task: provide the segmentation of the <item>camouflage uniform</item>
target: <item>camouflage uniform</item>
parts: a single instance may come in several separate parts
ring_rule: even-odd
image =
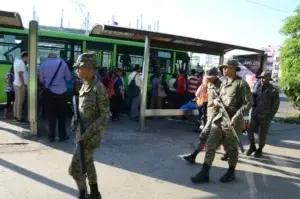
[[[214,90],[219,94],[220,90],[221,83],[222,83],[220,79],[217,79],[217,82],[214,84],[208,84],[208,96],[207,115],[207,122],[200,135],[199,140],[198,149],[201,150],[205,144],[207,140],[210,130],[211,125],[214,118],[218,113],[219,111],[219,107],[215,106],[213,102],[214,98],[215,100],[217,96],[215,95]]]
[[[257,90],[253,108],[251,114],[251,119],[250,126],[248,130],[248,138],[251,145],[247,155],[251,155],[255,151],[256,151],[255,156],[259,158],[262,154],[262,150],[266,142],[267,135],[270,123],[273,118],[278,110],[280,102],[279,92],[272,84],[268,84],[261,87]],[[259,148],[260,149],[256,150],[254,133],[258,133],[259,130]],[[264,72],[258,77],[266,79],[271,80],[271,74]]]
[[[215,106],[213,102],[213,101],[218,96],[215,96],[214,89],[219,95],[219,91],[222,81],[218,78],[214,85],[210,83],[208,85],[208,94],[207,113],[207,121],[199,137],[199,142],[196,150],[191,154],[187,156],[182,157],[191,164],[195,163],[196,156],[197,156],[204,146],[207,140],[210,130],[211,125],[214,117],[218,114],[219,110],[219,107]],[[205,76],[208,77],[217,77],[218,75],[218,69],[214,67],[211,68],[205,71]]]
[[[103,84],[99,82],[96,75],[91,83],[84,82],[79,92],[79,114],[81,118],[83,126],[84,132],[82,136],[73,117],[71,129],[76,132],[76,141],[78,141],[81,137],[84,141],[84,150],[85,154],[86,168],[88,180],[90,185],[97,184],[97,176],[94,164],[93,154],[100,145],[102,136],[104,135],[105,128],[108,122],[109,116],[109,101],[107,92]],[[69,173],[74,179],[80,191],[81,190],[86,190],[85,180],[80,169],[79,152],[77,144],[75,150],[72,160],[71,164],[69,168]],[[82,66],[89,66],[96,67],[96,55],[89,53],[84,53],[79,57],[75,66],[79,67]]]
[[[213,119],[209,135],[206,146],[207,146],[207,153],[206,151],[203,167],[200,173],[195,176],[193,176],[191,180],[195,183],[207,182],[209,179],[209,170],[211,166],[215,156],[216,151],[221,143],[222,143],[226,150],[228,157],[229,168],[227,172],[220,180],[222,182],[229,182],[235,179],[234,173],[235,169],[238,159],[238,141],[231,129],[229,125],[230,125],[228,120],[224,114],[221,108],[219,112]],[[237,76],[231,81],[227,77],[222,83],[220,89],[220,94],[219,96],[224,105],[229,116],[235,123],[235,126],[234,126],[236,133],[241,134],[242,132],[244,123],[243,116],[247,114],[252,106],[252,94],[249,85],[241,77]],[[229,59],[222,67],[234,67],[238,71],[240,70],[238,61],[233,59]]]

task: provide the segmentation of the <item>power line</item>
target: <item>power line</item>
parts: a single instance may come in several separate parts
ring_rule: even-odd
[[[260,6],[273,10],[286,14],[290,15],[293,13],[285,11],[271,6],[264,4],[254,1],[250,0],[246,0],[247,2],[255,4],[259,6]]]

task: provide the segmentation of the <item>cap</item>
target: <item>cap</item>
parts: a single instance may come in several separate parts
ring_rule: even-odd
[[[80,55],[79,56],[75,64],[74,63],[74,68],[77,68],[83,66],[91,67],[96,68],[97,64],[97,57],[95,53],[91,52],[86,52],[88,53],[84,53]]]
[[[268,71],[263,71],[260,76],[257,77],[259,78],[266,79],[272,81],[273,79],[271,77],[271,73],[267,72]]]
[[[217,68],[215,67],[211,67],[206,70],[205,71],[204,77],[207,78],[217,77],[219,74],[219,72]]]
[[[237,71],[239,71],[242,69],[239,67],[239,63],[238,60],[231,58],[226,60],[225,60],[221,66],[219,67],[232,67],[237,69]]]

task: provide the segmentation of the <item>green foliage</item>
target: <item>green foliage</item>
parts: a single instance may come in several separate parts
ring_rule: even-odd
[[[280,56],[281,58],[281,71],[282,75],[280,81],[280,88],[294,104],[300,110],[300,5],[295,12],[296,14],[286,19],[284,24],[281,30],[281,33],[289,37],[285,42]]]

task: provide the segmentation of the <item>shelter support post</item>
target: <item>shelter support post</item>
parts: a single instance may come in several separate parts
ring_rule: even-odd
[[[145,42],[144,53],[143,70],[142,74],[143,74],[142,95],[141,99],[140,112],[139,127],[139,131],[143,132],[145,128],[145,114],[147,102],[147,88],[148,82],[147,84],[148,78],[149,65],[150,47],[150,43],[148,35],[145,35]]]
[[[30,124],[30,135],[37,135],[37,51],[38,31],[38,22],[36,21],[30,21],[29,28],[29,34],[28,38],[29,44],[29,60],[28,67],[29,65],[28,90],[28,117]]]

